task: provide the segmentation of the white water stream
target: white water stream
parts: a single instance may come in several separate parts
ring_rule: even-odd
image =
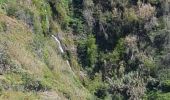
[[[60,42],[58,38],[53,35],[52,36],[58,44],[59,48],[62,54],[63,52],[64,54],[64,51]]]
[[[64,54],[64,50],[62,46],[60,41],[56,36],[52,35],[52,36],[58,44],[58,46],[60,50],[61,53]],[[72,70],[70,64],[70,63],[67,59],[66,62],[72,72]],[[73,73],[74,75],[74,72]]]

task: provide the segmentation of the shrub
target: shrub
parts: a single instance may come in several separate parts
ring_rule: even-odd
[[[45,35],[49,34],[50,21],[52,14],[51,10],[50,5],[43,0],[33,0],[33,4],[37,5],[36,6],[36,10],[39,11],[34,14],[38,13],[39,18],[41,25],[42,30]]]
[[[26,73],[23,73],[22,76],[22,81],[23,81],[22,85],[23,85],[25,90],[28,91],[44,91],[48,89],[48,86],[45,86],[42,82],[41,80],[35,79],[34,77],[30,77],[32,76]]]
[[[121,60],[122,57],[125,52],[125,44],[123,43],[125,43],[122,37],[118,42],[114,50],[111,55],[111,60],[114,64],[115,63],[120,60]]]
[[[45,40],[43,35],[42,34],[38,34],[34,36],[36,37],[33,38],[32,44],[31,42],[33,52],[40,58],[43,59],[43,51],[44,53],[43,49],[44,51]]]
[[[92,70],[94,67],[96,63],[98,54],[97,51],[97,47],[95,41],[95,39],[93,35],[89,35],[87,38],[87,40],[80,41],[78,47],[78,52],[80,60],[80,61],[85,68],[87,66],[92,72]]]
[[[4,33],[5,31],[6,33],[7,29],[6,23],[2,22],[0,24],[0,32]]]
[[[159,91],[155,92],[150,92],[147,96],[147,100],[169,100],[170,96],[170,93],[163,93]]]
[[[148,0],[148,2],[155,5],[161,2],[161,0]]]
[[[0,45],[0,74],[4,74],[5,72],[10,70],[10,64],[9,66],[10,60],[9,62],[9,57],[5,51],[5,47],[4,47]]]
[[[122,97],[124,97],[131,100],[132,99],[136,99],[136,100],[140,99],[144,96],[146,88],[143,86],[145,85],[144,80],[139,74],[138,72],[133,72],[129,73],[125,75],[124,76],[124,77],[117,79],[113,81],[112,80],[111,88],[111,92],[112,90],[113,94],[117,94],[119,95],[119,92],[122,96],[120,96],[120,97],[124,96]]]
[[[43,33],[42,24],[41,26],[40,16],[36,13],[34,13],[33,20],[33,27],[34,33],[38,34],[42,34]]]
[[[2,14],[6,14],[6,7],[4,3],[0,3],[0,13]]]
[[[87,89],[93,94],[96,94],[96,96],[99,95],[97,96],[103,98],[101,97],[106,96],[106,94],[101,94],[100,96],[99,91],[103,91],[103,93],[107,91],[104,90],[108,87],[102,82],[102,78],[100,73],[97,73],[94,77],[93,79],[89,79],[89,78],[85,80],[85,83],[84,84]]]
[[[170,80],[166,80],[162,82],[161,85],[161,90],[164,92],[170,92]]]
[[[74,30],[72,31],[76,34],[80,34],[84,33],[84,27],[83,22],[79,19],[75,18],[70,21],[70,27]]]
[[[151,6],[151,4],[141,4],[139,7],[139,12],[138,17],[144,19],[148,20],[152,15],[153,17],[153,15],[155,12],[155,7]]]
[[[130,8],[131,9],[125,9],[125,18],[130,22],[138,20],[138,18],[134,9]]]
[[[43,0],[32,0],[32,3],[36,6],[29,5],[29,6],[23,3],[23,4],[19,2],[18,3],[14,2],[10,2],[7,7],[7,15],[9,16],[13,16],[20,20],[22,20],[29,25],[31,29],[33,29],[35,33],[40,33],[40,34],[44,33],[44,35],[45,35],[49,34],[49,30],[51,17],[51,12],[50,5]]]
[[[155,66],[155,62],[151,59],[145,58],[144,61],[144,66],[149,69],[152,70],[154,69],[156,65]]]
[[[62,29],[64,30],[68,30],[69,22],[71,21],[70,14],[71,10],[70,12],[69,5],[70,1],[68,0],[63,0],[59,1],[49,1],[51,8],[51,9],[53,13],[53,18],[58,20],[55,20],[60,24]]]
[[[160,69],[157,71],[157,75],[158,79],[162,81],[170,79],[170,69],[168,68],[164,69]]]
[[[94,67],[94,66],[97,60],[96,57],[97,59],[97,47],[95,43],[96,41],[93,35],[89,35],[87,39],[87,44],[86,42],[87,48],[87,61],[88,59],[87,63],[88,61],[88,66],[91,67],[95,68]]]

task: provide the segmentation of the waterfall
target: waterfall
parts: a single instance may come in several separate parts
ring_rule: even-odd
[[[58,44],[59,48],[62,54],[63,52],[64,54],[64,51],[60,42],[58,38],[53,35],[52,36],[56,41]]]
[[[68,60],[66,60],[68,66],[71,68],[70,64]]]
[[[52,36],[58,44],[58,48],[59,47],[61,53],[64,54],[64,50],[62,46],[60,41],[56,36],[52,35]],[[70,70],[72,70],[70,64],[70,63],[67,59],[66,61],[67,65],[69,66]],[[73,74],[74,74],[74,73],[73,72]]]

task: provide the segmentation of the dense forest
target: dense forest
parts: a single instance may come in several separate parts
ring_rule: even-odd
[[[169,100],[170,96],[170,0],[0,0],[0,99],[3,100]]]

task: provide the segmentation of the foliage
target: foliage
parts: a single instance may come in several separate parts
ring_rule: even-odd
[[[23,74],[21,78],[23,82],[22,85],[23,85],[25,90],[28,91],[45,91],[49,88],[47,86],[43,86],[45,85],[41,83],[43,82],[39,80],[37,80],[33,78],[27,74]]]
[[[154,61],[151,59],[144,59],[144,66],[149,69],[153,70],[155,67],[156,66]]]
[[[9,57],[6,52],[5,49],[5,47],[1,45],[0,46],[0,74],[3,74],[11,69],[10,68],[9,61],[10,63]]]
[[[86,38],[88,39],[84,41],[80,41],[78,48],[79,50],[78,51],[80,58],[81,61],[84,67],[86,67],[86,66],[90,68],[91,71],[94,67],[96,63],[97,59],[97,54],[98,56],[97,51],[97,47],[95,41],[95,39],[93,35],[90,35]]]
[[[95,39],[93,35],[89,35],[91,36],[88,36],[86,45],[87,47],[87,58],[88,62],[87,60],[88,64],[89,67],[94,67],[95,64],[97,59],[96,60],[97,56],[97,47],[95,43]]]
[[[95,74],[95,75],[93,79],[86,79],[84,83],[84,86],[94,95],[96,96],[93,98],[98,99],[102,99],[109,98],[109,96],[107,90],[108,87],[107,84],[104,83],[101,78],[101,74],[99,73]]]
[[[7,50],[0,50],[0,64],[10,68],[8,73],[2,73],[5,79],[0,79],[4,81],[11,90],[35,92],[49,91],[51,89],[56,92],[59,96],[74,100],[79,99],[87,99],[88,96],[94,95],[94,99],[116,99],[120,100],[127,99],[162,99],[169,99],[169,76],[169,33],[165,28],[166,26],[164,19],[164,1],[158,0],[71,0],[0,0],[0,45],[7,47]],[[57,48],[55,41],[51,38],[51,34],[55,34],[57,33],[68,56],[67,60],[69,60],[71,66],[68,65],[61,55]],[[81,75],[80,68],[83,73],[88,72],[82,77],[86,79],[83,87],[77,76]],[[2,96],[5,88],[6,86],[2,85]],[[150,83],[150,78],[153,79]],[[76,74],[74,71],[76,68]]]
[[[148,98],[147,96],[147,100],[154,100],[152,99],[157,100],[169,100],[170,94],[168,93],[162,93],[159,91],[157,92],[153,92],[149,93]]]
[[[29,93],[34,94],[38,96],[42,96],[41,100],[42,99],[46,98],[46,93],[53,91],[55,91],[51,94],[63,99],[67,98],[63,95],[66,94],[70,97],[69,98],[74,100],[79,99],[84,100],[88,98],[91,98],[91,95],[87,89],[83,87],[78,78],[70,67],[66,62],[61,56],[59,53],[58,48],[54,39],[50,37],[44,35],[40,33],[41,34],[35,34],[28,25],[21,20],[4,15],[0,15],[0,22],[4,22],[6,26],[7,31],[2,31],[0,34],[0,45],[5,46],[5,52],[10,56],[6,59],[9,61],[9,65],[11,66],[11,69],[2,75],[1,74],[0,82],[4,80],[6,85],[2,85],[2,96],[7,95],[9,99],[10,98],[16,97],[12,95],[17,95],[19,99],[20,98],[30,95],[26,93]],[[28,99],[32,99],[31,95]],[[23,92],[20,94],[21,90]]]

